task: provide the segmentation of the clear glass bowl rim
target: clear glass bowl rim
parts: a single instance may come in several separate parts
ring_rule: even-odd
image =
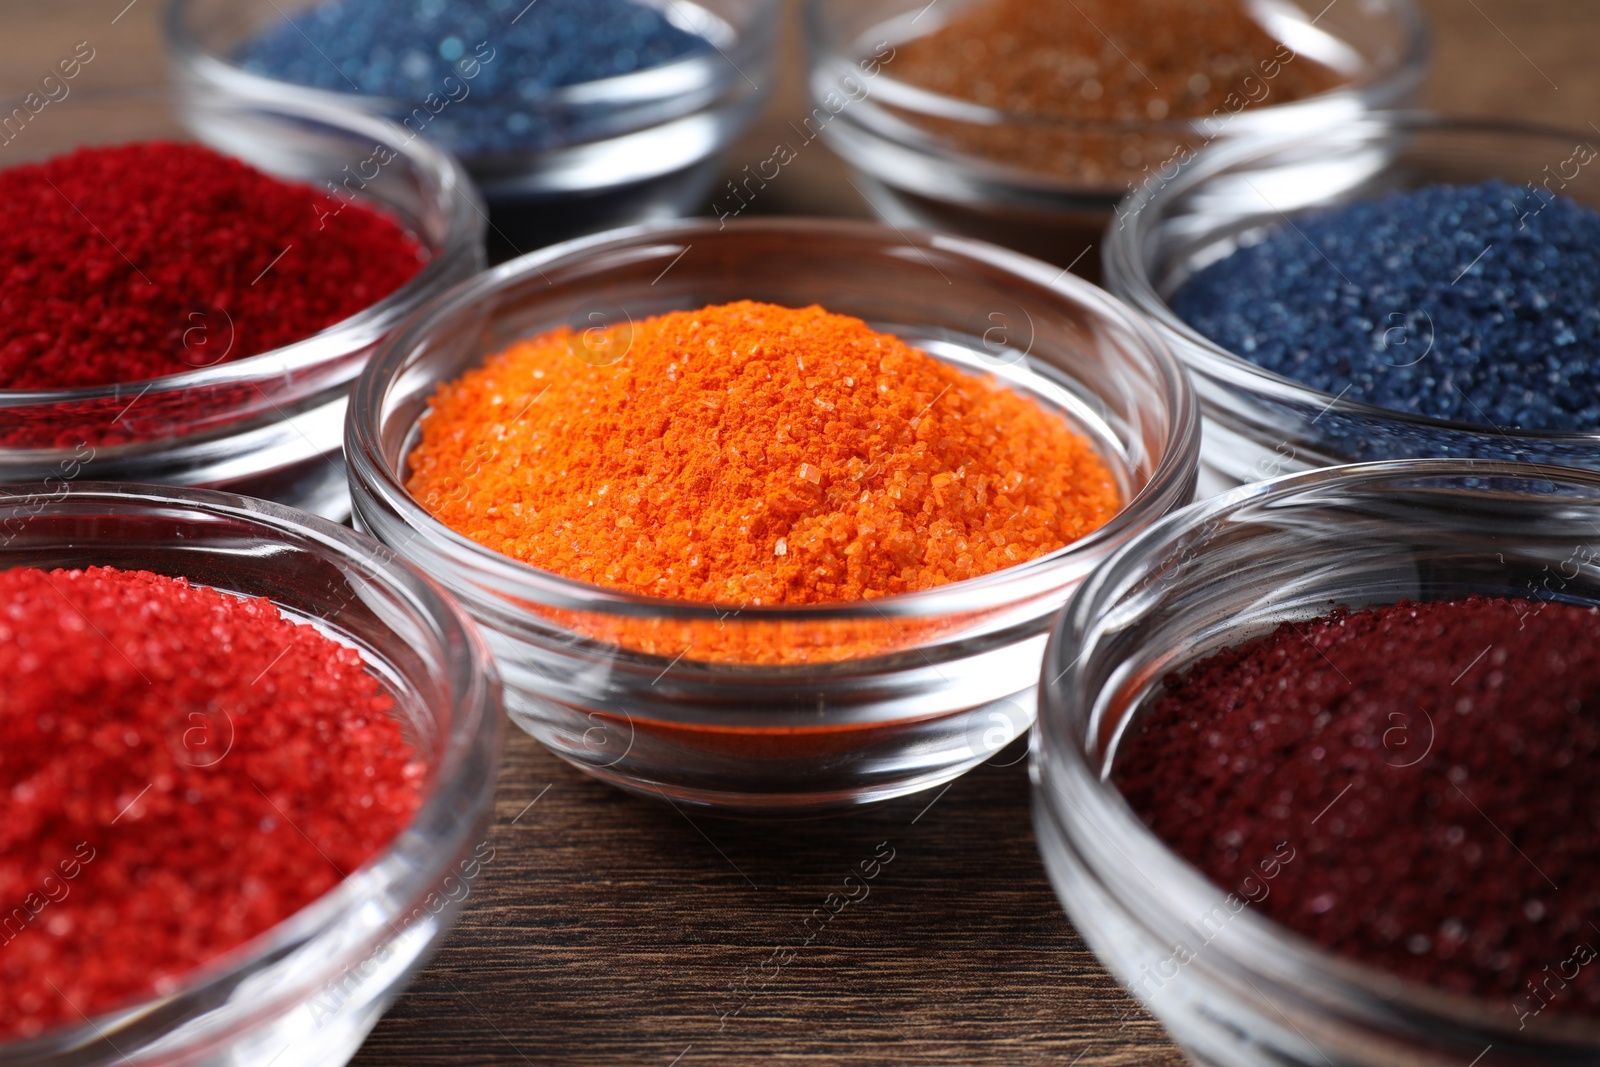
[[[235,84],[232,91],[303,100],[346,109],[360,106],[386,108],[409,106],[399,98],[355,92],[331,91],[251,72],[225,56],[206,48],[187,31],[186,17],[196,0],[172,0],[163,17],[163,33],[172,57],[195,69],[213,68]],[[690,71],[707,63],[709,56],[701,52],[624,74],[557,87],[539,100],[541,106],[573,107],[600,102],[621,106],[651,102],[660,98],[660,80],[680,71]],[[752,57],[777,17],[777,0],[756,0],[759,6],[752,32],[736,32],[731,51],[707,38],[713,50],[733,68],[732,78],[741,77],[735,57]]]
[[[1076,816],[1113,840],[1148,879],[1196,899],[1221,892],[1212,881],[1174,852],[1141,821],[1118,789],[1088,764],[1081,731],[1066,731],[1063,692],[1074,688],[1083,664],[1092,654],[1083,639],[1105,615],[1108,600],[1151,559],[1164,555],[1183,535],[1245,508],[1268,509],[1335,490],[1349,491],[1396,481],[1435,478],[1492,478],[1580,485],[1600,503],[1600,472],[1538,464],[1474,459],[1418,459],[1379,461],[1318,468],[1245,485],[1167,515],[1112,554],[1082,584],[1054,623],[1045,657],[1040,704],[1030,748],[1035,792],[1054,810],[1086,803]],[[1495,1033],[1518,1031],[1504,1012],[1483,1010],[1492,1001],[1438,990],[1329,951],[1296,932],[1245,907],[1229,921],[1239,927],[1251,961],[1279,981],[1303,981],[1308,973],[1327,985],[1343,1005],[1357,1004],[1364,1017],[1393,1021],[1398,1010],[1410,1018]],[[1562,1015],[1530,1025],[1530,1036],[1600,1045],[1600,1021]],[[1071,785],[1076,802],[1060,794]]]
[[[413,278],[386,298],[315,334],[279,348],[211,366],[157,377],[97,386],[47,390],[0,390],[0,409],[121,398],[143,389],[151,395],[196,388],[247,383],[292,374],[347,355],[352,349],[371,342],[399,321],[460,255],[483,243],[487,220],[475,187],[455,158],[390,121],[317,101],[209,96],[174,85],[143,85],[116,89],[80,90],[85,104],[121,105],[142,100],[180,112],[185,109],[208,109],[216,112],[266,110],[344,130],[392,148],[434,179],[451,197],[451,214],[445,246],[428,260]],[[328,346],[349,336],[352,342],[331,353]],[[124,145],[130,140],[104,141]],[[26,449],[29,454],[51,451]]]
[[[922,591],[864,601],[779,607],[707,603],[641,596],[567,578],[521,562],[479,544],[438,521],[412,498],[384,458],[377,431],[388,385],[418,343],[442,322],[529,279],[605,251],[676,241],[714,240],[719,232],[803,235],[816,238],[879,239],[965,257],[979,264],[1045,283],[1086,315],[1110,321],[1136,341],[1165,390],[1154,402],[1164,406],[1172,422],[1168,442],[1198,444],[1198,405],[1185,371],[1154,331],[1116,299],[1091,284],[1040,261],[973,239],[853,220],[798,218],[755,218],[728,221],[694,220],[633,226],[557,244],[500,265],[435,298],[384,344],[356,381],[346,424],[346,452],[352,482],[364,485],[387,510],[481,584],[512,590],[517,598],[629,615],[719,621],[734,607],[744,620],[824,620],[938,616],[1006,604],[1035,578],[1104,551],[1105,546],[1156,515],[1194,467],[1195,457],[1184,447],[1166,449],[1147,484],[1108,523],[1056,552],[986,575]]]
[[[275,503],[213,490],[132,483],[83,481],[62,488],[42,483],[7,486],[13,500],[34,496],[47,502],[31,518],[93,502],[112,512],[153,513],[164,509],[223,517],[257,528],[266,538],[286,534],[316,542],[319,548],[357,566],[367,580],[394,588],[425,609],[431,622],[466,653],[449,664],[449,683],[456,701],[451,731],[443,738],[433,788],[413,819],[390,844],[328,892],[258,936],[185,975],[169,992],[114,1009],[83,1023],[53,1029],[28,1040],[0,1044],[0,1051],[60,1052],[98,1041],[106,1023],[147,1008],[229,987],[236,977],[368,902],[373,885],[393,885],[399,898],[410,900],[438,881],[454,854],[440,843],[460,809],[492,805],[495,777],[492,773],[482,782],[467,781],[459,774],[466,762],[487,748],[491,766],[497,765],[505,718],[500,706],[500,681],[491,654],[475,623],[455,599],[421,571],[378,542],[343,525]],[[388,551],[388,562],[377,562],[374,551]]]
[[[1325,131],[1249,135],[1206,148],[1180,169],[1172,181],[1151,180],[1124,200],[1106,233],[1105,254],[1106,286],[1163,330],[1181,339],[1180,354],[1195,361],[1198,373],[1285,403],[1311,405],[1334,413],[1434,430],[1489,434],[1527,441],[1593,444],[1600,441],[1600,431],[1562,431],[1499,427],[1401,412],[1315,390],[1249,362],[1206,337],[1174,313],[1154,287],[1140,250],[1149,242],[1147,215],[1158,217],[1170,202],[1223,173],[1288,148],[1315,146],[1328,138]],[[1416,131],[1516,137],[1586,138],[1580,131],[1510,120],[1448,116],[1419,110],[1374,112],[1343,125],[1336,135],[1341,146],[1360,134],[1377,140]]]
[[[1203,124],[1215,117],[1211,114],[1188,119],[1128,120],[1082,119],[1050,116],[996,107],[940,93],[892,77],[889,64],[873,80],[883,79],[905,93],[905,98],[895,100],[895,108],[915,112],[909,101],[920,98],[928,105],[917,113],[926,117],[962,121],[984,127],[1026,126],[1094,133],[1167,133],[1174,136],[1203,131]],[[1432,36],[1429,22],[1415,0],[1391,0],[1406,28],[1405,51],[1385,78],[1363,85],[1345,85],[1295,101],[1262,108],[1246,108],[1232,117],[1251,121],[1251,116],[1291,116],[1346,102],[1360,103],[1385,96],[1393,88],[1420,76],[1432,56]],[[810,70],[843,61],[852,64],[861,57],[848,51],[850,42],[836,42],[829,19],[822,13],[822,0],[807,0],[803,17],[811,53]],[[946,148],[940,152],[955,158],[973,158]]]

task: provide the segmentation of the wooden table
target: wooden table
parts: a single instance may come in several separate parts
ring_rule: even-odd
[[[846,817],[784,825],[690,819],[667,807],[633,799],[589,780],[513,730],[496,807],[493,862],[473,889],[463,920],[431,965],[379,1026],[356,1062],[363,1066],[637,1064],[694,1067],[768,1062],[825,1065],[904,1063],[1137,1065],[1163,1067],[1184,1062],[1154,1021],[1108,977],[1064,917],[1043,875],[1030,827],[1025,761],[1020,745],[941,792],[907,798]],[[1600,121],[1600,68],[1591,57],[1600,33],[1600,5],[1588,0],[1425,0],[1439,32],[1430,102],[1440,109],[1541,120],[1582,129]],[[0,0],[0,93],[26,90],[80,40],[97,49],[80,85],[119,85],[159,79],[158,0]],[[865,215],[865,208],[826,149],[815,145],[785,169],[754,209],[770,212]],[[800,924],[859,862],[880,854],[894,853],[865,898],[847,907],[781,970],[768,960],[776,949],[801,945]],[[767,155],[789,119],[803,115],[798,49],[790,47],[769,112],[730,155],[730,171]]]

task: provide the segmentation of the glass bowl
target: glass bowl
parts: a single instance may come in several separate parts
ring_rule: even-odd
[[[1242,238],[1263,232],[1300,213],[1439,182],[1472,183],[1494,178],[1544,186],[1592,207],[1600,207],[1600,175],[1580,162],[1596,154],[1589,134],[1497,122],[1452,119],[1420,114],[1375,115],[1314,136],[1281,135],[1245,140],[1203,154],[1171,180],[1151,182],[1125,204],[1107,237],[1107,286],[1150,318],[1193,373],[1204,413],[1203,485],[1230,487],[1297,470],[1352,462],[1423,457],[1474,457],[1600,468],[1600,434],[1509,429],[1412,415],[1336,397],[1259,368],[1202,335],[1172,312],[1167,300],[1194,271],[1231,252]],[[1433,341],[1429,327],[1408,325],[1383,336],[1396,367],[1426,359]],[[1397,324],[1412,309],[1395,308]]]
[[[922,0],[810,0],[806,14],[810,49],[809,87],[814,109],[797,136],[808,141],[820,135],[855,173],[859,191],[880,217],[897,225],[937,228],[980,237],[1099,278],[1098,244],[1119,200],[1151,175],[1165,174],[1207,144],[1272,130],[1326,131],[1376,109],[1404,106],[1413,100],[1427,72],[1430,50],[1427,23],[1413,0],[1366,0],[1362,3],[1326,4],[1321,0],[1257,2],[1261,20],[1292,52],[1323,59],[1350,79],[1342,88],[1284,104],[1248,108],[1245,95],[1201,119],[1123,122],[1072,120],[1000,109],[936,93],[894,78],[895,47],[925,34],[975,5],[970,0],[933,6]],[[1274,59],[1244,91],[1252,101],[1270,101],[1272,81],[1283,69]],[[1032,152],[1048,146],[1053,165],[1009,163],[1024,144]]]
[[[492,105],[473,97],[468,65],[455,86],[440,85],[437,108],[420,101],[311,88],[255,73],[235,62],[240,45],[265,29],[317,5],[322,0],[296,0],[267,5],[237,0],[174,0],[167,12],[165,33],[173,79],[179,83],[260,100],[310,102],[383,116],[459,155],[493,210],[495,245],[507,255],[600,230],[700,213],[719,176],[724,151],[755,117],[770,88],[778,17],[777,0],[672,0],[657,4],[674,24],[706,37],[714,46],[660,66],[552,90],[535,105],[542,123],[514,147],[480,145],[471,116]],[[497,43],[491,35],[484,43],[484,67],[494,64]]]
[[[458,594],[483,624],[507,682],[507,709],[516,722],[567,761],[612,784],[681,804],[748,813],[790,813],[883,799],[946,782],[986,759],[1030,724],[1047,622],[1094,563],[1149,522],[1191,499],[1197,427],[1189,388],[1177,364],[1139,321],[1097,289],[1046,265],[969,239],[900,232],[872,224],[819,220],[739,220],[637,228],[570,243],[496,268],[441,298],[392,341],[359,380],[347,431],[356,521]],[[997,376],[1077,424],[1112,468],[1129,503],[1108,525],[1060,551],[994,574],[932,590],[857,603],[780,608],[702,604],[632,595],[559,577],[486,549],[436,521],[405,489],[406,460],[433,392],[511,342],[567,323],[599,326],[741,299],[826,309],[859,317],[951,363]],[[778,650],[792,662],[750,662],[746,649]]]
[[[1600,604],[1600,474],[1511,463],[1445,459],[1384,462],[1319,469],[1239,488],[1170,516],[1124,547],[1085,582],[1057,624],[1044,667],[1042,707],[1032,742],[1035,826],[1048,874],[1075,926],[1115,976],[1163,1023],[1193,1063],[1243,1065],[1468,1065],[1589,1063],[1600,1053],[1600,1028],[1594,1021],[1538,1019],[1520,1031],[1513,1005],[1446,994],[1335,955],[1247,908],[1228,907],[1226,894],[1152,835],[1109,780],[1119,739],[1165,677],[1218,650],[1264,635],[1280,623],[1325,615],[1331,602],[1360,607],[1477,594],[1582,604]],[[1226,919],[1195,926],[1221,906]]]
[[[348,516],[348,495],[340,447],[343,415],[349,384],[381,338],[426,300],[483,268],[484,217],[464,173],[445,154],[422,142],[405,143],[404,131],[384,121],[305,103],[246,102],[137,89],[106,93],[73,92],[39,112],[5,148],[4,167],[39,161],[83,145],[196,139],[282,179],[323,187],[336,183],[401,221],[432,256],[412,280],[379,303],[302,341],[237,361],[218,363],[205,350],[232,336],[226,312],[197,307],[186,329],[193,334],[196,369],[159,378],[90,388],[0,391],[0,441],[27,441],[27,445],[0,445],[0,483],[90,478],[219,488],[262,497],[334,518]],[[375,177],[350,180],[347,173],[370,163]]]
[[[385,547],[342,526],[280,506],[215,491],[111,483],[82,483],[70,486],[8,486],[0,492],[0,568],[113,566],[171,575],[240,595],[270,598],[285,613],[360,651],[389,693],[428,773],[423,804],[413,822],[388,847],[328,893],[260,936],[193,973],[175,991],[30,1040],[0,1045],[0,1058],[14,1067],[82,1067],[130,1063],[267,1067],[268,1063],[332,1067],[344,1064],[458,917],[459,905],[494,854],[485,837],[504,729],[495,669],[476,626],[440,588]]]

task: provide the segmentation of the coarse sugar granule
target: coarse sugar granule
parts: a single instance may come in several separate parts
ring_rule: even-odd
[[[958,370],[853,317],[740,301],[621,325],[600,336],[563,328],[514,345],[436,392],[409,462],[408,488],[440,521],[490,548],[545,570],[626,592],[701,602],[758,605],[842,602],[913,592],[994,572],[1054,551],[1100,527],[1120,509],[1120,490],[1105,463],[1065,419],[991,379]]]
[[[260,934],[328,891],[386,846],[416,813],[424,771],[389,713],[392,704],[357,652],[286,618],[266,599],[245,599],[152,573],[96,567],[70,571],[21,568],[0,572],[0,873],[0,1039],[22,1038],[173,989],[189,972]]]
[[[1600,423],[1600,212],[1545,190],[1490,181],[1472,185],[1435,185],[1301,215],[1193,275],[1170,299],[1174,311],[1201,333],[1244,360],[1317,390],[1400,412],[1501,428],[1592,432]]]
[[[1029,0],[985,0],[957,12],[931,32],[897,45],[895,57],[884,69],[898,81],[1009,113],[1034,124],[1014,131],[975,126],[961,135],[981,140],[972,146],[1001,161],[1082,180],[1118,184],[1165,160],[1157,151],[1182,143],[1158,136],[1144,141],[1084,130],[1055,131],[1040,119],[1071,123],[1140,123],[1228,116],[1249,108],[1287,103],[1334,89],[1347,77],[1292,50],[1270,34],[1240,0],[1080,0],[1064,3]]]
[[[424,264],[424,250],[395,221],[369,208],[264,174],[244,163],[193,143],[152,142],[80,149],[45,162],[0,170],[0,390],[76,389],[142,380],[237,360],[304,339],[382,300],[410,280]]]
[[[1600,748],[1600,665],[1593,653],[1600,626],[1597,609],[1552,602],[1473,597],[1424,603],[1407,602],[1283,624],[1267,637],[1216,653],[1171,678],[1131,729],[1116,759],[1114,781],[1154,834],[1221,886],[1234,887],[1282,843],[1294,850],[1254,908],[1337,953],[1442,989],[1496,1000],[1521,1015],[1549,1012],[1600,1015],[1600,966],[1570,966],[1576,952],[1595,960],[1600,938],[1591,923],[1600,910],[1600,797],[1593,785]]]
[[[550,148],[584,137],[585,107],[559,98],[565,87],[650,69],[712,48],[707,38],[682,27],[692,10],[620,0],[411,0],[332,0],[274,21],[239,48],[235,59],[248,71],[333,92],[388,98],[400,104],[396,119],[413,113],[412,127],[464,155]]]

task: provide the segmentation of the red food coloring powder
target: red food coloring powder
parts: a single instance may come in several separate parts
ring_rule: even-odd
[[[420,245],[393,220],[369,208],[266,175],[235,159],[195,144],[157,142],[81,149],[49,161],[0,171],[0,389],[21,390],[87,387],[148,379],[249,357],[308,337],[386,298],[415,275],[426,257]]]
[[[1600,792],[1594,788],[1600,742],[1600,612],[1568,605],[1476,597],[1465,600],[1399,604],[1283,625],[1268,637],[1217,653],[1172,678],[1124,739],[1114,778],[1135,811],[1160,838],[1222,887],[1237,887],[1284,843],[1295,859],[1278,867],[1258,908],[1271,918],[1336,952],[1437,988],[1499,1000],[1521,1017],[1549,1013],[1600,1014]]]
[[[386,846],[416,813],[425,773],[389,712],[392,704],[357,652],[286,618],[266,599],[243,599],[158,574],[92,568],[82,571],[13,569],[0,577],[0,1039],[27,1037],[172,988],[195,968],[262,933],[329,890]]]

